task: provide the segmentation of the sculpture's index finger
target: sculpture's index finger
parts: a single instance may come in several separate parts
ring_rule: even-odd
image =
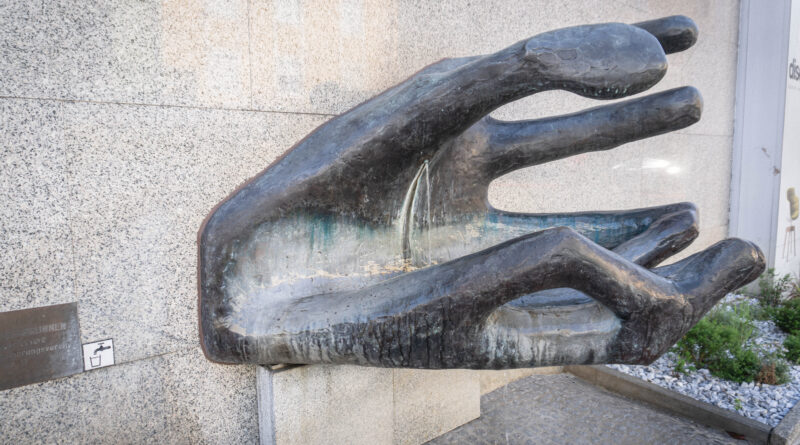
[[[633,24],[638,27],[647,31],[656,37],[667,54],[683,51],[691,47],[697,41],[698,35],[698,28],[694,21],[687,16],[677,15]]]

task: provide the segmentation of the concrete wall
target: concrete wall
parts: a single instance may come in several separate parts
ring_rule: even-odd
[[[0,392],[0,437],[9,442],[83,442],[252,443],[258,440],[255,367],[211,365],[199,352],[196,321],[196,231],[207,212],[236,187],[321,123],[442,57],[490,52],[542,31],[577,24],[610,21],[634,22],[678,13],[691,16],[700,26],[700,41],[690,52],[670,56],[670,71],[656,90],[687,84],[697,86],[706,98],[703,121],[679,132],[628,145],[607,153],[583,155],[507,175],[491,187],[491,202],[508,210],[547,211],[630,208],[690,200],[700,205],[701,234],[692,251],[726,236],[736,55],[738,2],[732,0],[518,1],[285,1],[247,0],[103,1],[67,0],[36,2],[13,0],[0,4],[0,193],[0,312],[77,300],[83,341],[114,337],[118,365],[72,377]],[[481,377],[473,372],[386,371],[360,368],[332,369],[314,367],[287,371],[273,387],[279,422],[314,422],[335,404],[346,434],[327,437],[351,443],[419,442],[474,416]],[[596,102],[553,91],[498,109],[496,117],[521,119],[579,110]],[[455,410],[447,400],[469,400],[473,405]],[[329,399],[313,388],[327,388]]]

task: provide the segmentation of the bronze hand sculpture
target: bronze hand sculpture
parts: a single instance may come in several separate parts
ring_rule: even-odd
[[[689,244],[697,235],[697,208],[688,203],[628,211],[557,214],[521,214],[496,210],[487,201],[489,182],[513,170],[587,152],[611,149],[624,143],[687,127],[699,120],[703,101],[695,88],[684,87],[563,116],[509,123],[486,117],[499,106],[537,92],[558,89],[595,99],[614,99],[642,92],[660,81],[668,67],[665,53],[687,50],[696,40],[697,28],[689,18],[678,16],[632,25],[613,23],[574,27],[543,33],[490,55],[438,61],[380,95],[325,123],[256,177],[234,192],[210,214],[199,233],[199,306],[202,344],[208,359],[228,363],[334,363],[413,368],[505,368],[588,363],[648,363],[664,353],[725,294],[756,278],[765,267],[760,249],[745,241],[730,238],[670,266],[652,268]]]

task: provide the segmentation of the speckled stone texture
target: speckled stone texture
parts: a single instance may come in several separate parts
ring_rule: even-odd
[[[254,369],[207,364],[197,349],[196,304],[196,232],[211,207],[321,123],[441,58],[490,52],[540,32],[571,25],[612,21],[635,22],[676,14],[689,15],[699,26],[700,38],[691,51],[670,55],[670,67],[658,90],[690,83],[703,92],[705,107],[702,120],[690,128],[607,152],[583,155],[504,176],[491,187],[491,202],[507,210],[548,211],[631,208],[690,200],[700,206],[700,238],[688,251],[708,246],[726,235],[738,14],[738,2],[729,0],[491,1],[446,0],[438,2],[358,0],[325,1],[205,0],[90,2],[75,0],[32,1],[11,0],[0,3],[0,186],[0,311],[78,301],[83,341],[113,337],[119,365],[60,380],[0,392],[0,436],[3,442],[129,443],[133,442],[252,443],[258,439]],[[524,119],[574,111],[597,103],[553,91],[496,110],[497,118]],[[476,373],[428,400],[432,408],[463,388],[479,388]],[[359,376],[337,386],[355,400],[376,388],[357,384]],[[394,413],[414,413],[413,397],[399,398],[393,384]],[[459,412],[439,425],[421,425],[426,434],[465,417]],[[436,387],[441,378],[418,376],[420,388]]]
[[[150,359],[119,365],[58,380],[17,388],[0,393],[0,410],[2,417],[0,432],[4,443],[89,443],[100,444],[145,443],[191,444],[204,443],[258,443],[255,389],[255,368],[251,366],[234,367],[212,364],[205,359],[197,347]]]
[[[533,376],[517,381],[483,396],[481,402],[482,417],[427,443],[431,445],[462,444],[488,445],[493,444],[589,444],[612,443],[617,445],[666,443],[675,444],[727,444],[740,443],[721,431],[711,429],[682,418],[678,418],[587,384],[567,374]]]
[[[0,195],[4,198],[0,209],[0,303],[0,311],[8,311],[75,301],[74,284],[75,277],[73,252],[71,244],[69,193],[66,187],[67,154],[64,149],[60,118],[61,104],[50,102],[34,102],[19,100],[0,100]]]
[[[279,147],[290,145],[324,120],[320,116],[297,115],[166,107],[133,107],[111,104],[64,104],[63,111],[65,124],[64,137],[69,160],[69,187],[73,212],[72,227],[76,269],[75,288],[80,302],[79,309],[85,339],[115,337],[117,360],[128,361],[166,352],[196,344],[196,232],[208,210],[245,179],[259,171],[280,153]]]
[[[206,1],[169,0],[163,1],[86,2],[79,0],[58,0],[42,2],[12,1],[0,5],[0,50],[4,60],[0,64],[3,81],[0,87],[1,95],[114,102],[248,108],[250,104],[250,69],[248,33],[248,0]]]

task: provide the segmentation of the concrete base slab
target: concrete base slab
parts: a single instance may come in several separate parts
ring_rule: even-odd
[[[384,444],[414,445],[423,443],[474,419],[480,415],[480,382],[478,373],[470,370],[426,370],[396,369],[350,366],[330,366],[314,365],[274,368],[258,367],[257,376],[260,444],[264,445],[359,444],[377,445]]]

